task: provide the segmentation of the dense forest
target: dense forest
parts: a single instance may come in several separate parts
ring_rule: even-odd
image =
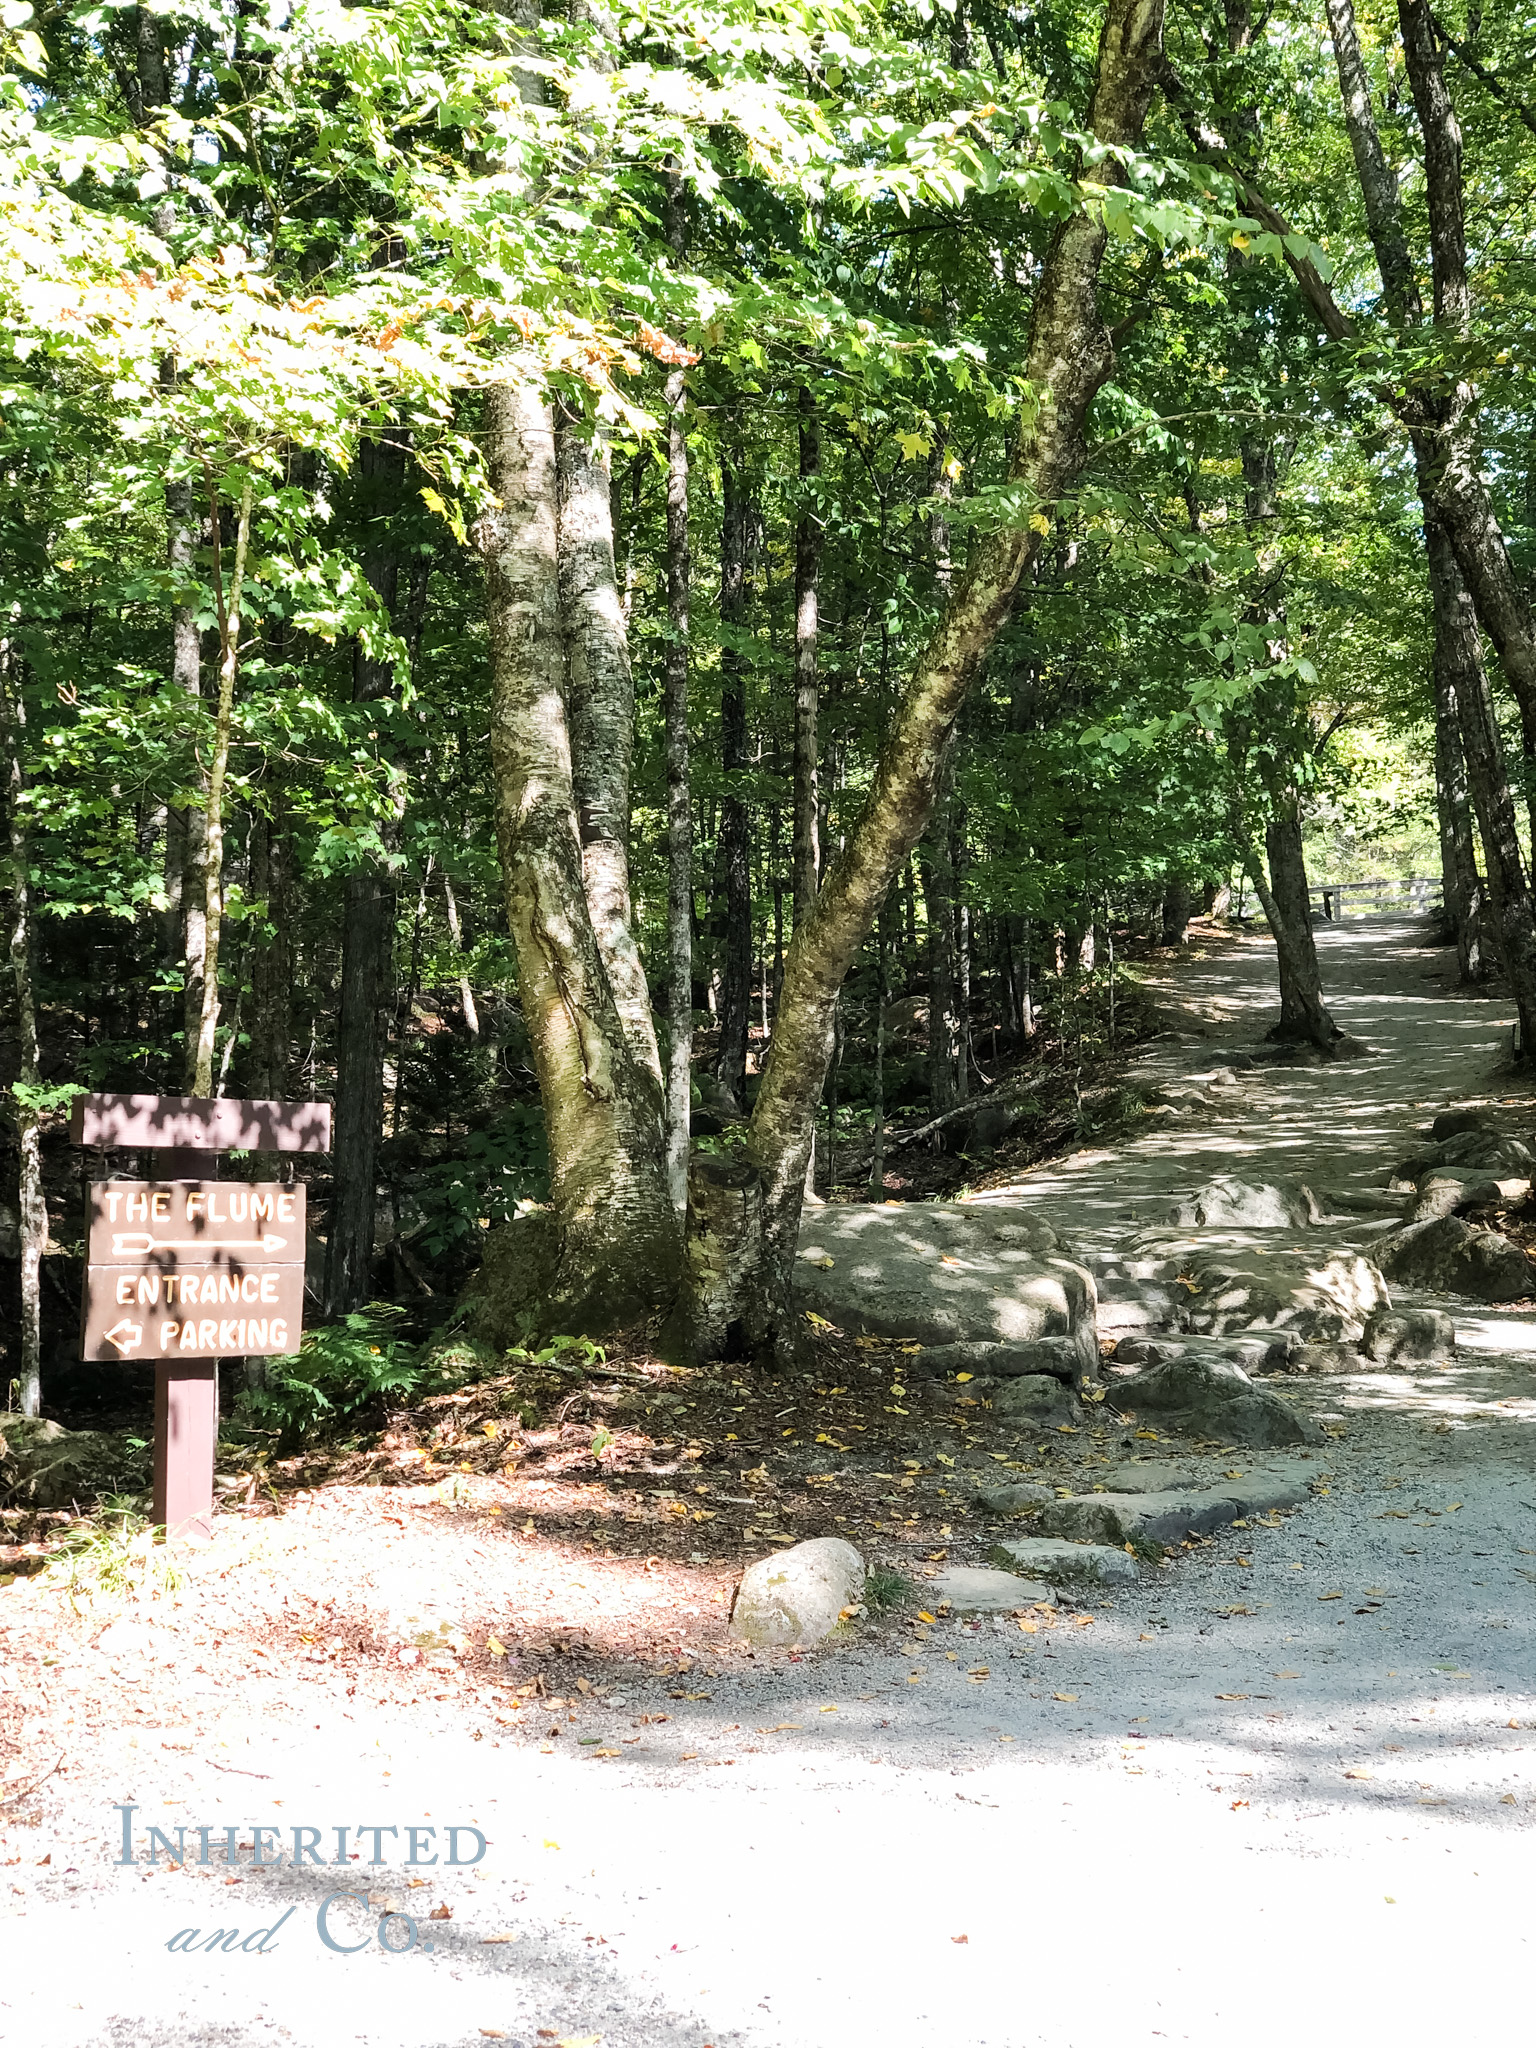
[[[1505,977],[1526,1048],[1536,1044],[1533,314],[1529,212],[1536,171],[1536,41],[1522,11],[1384,0],[1108,0],[1105,7],[727,0],[341,6],[330,0],[103,6],[8,0],[0,33],[0,729],[8,954],[5,1374],[29,1414],[73,1357],[85,1177],[114,1164],[70,1149],[65,1120],[81,1089],[332,1100],[335,1153],[311,1182],[311,1324],[390,1302],[439,1325],[471,1287],[490,1337],[593,1333],[660,1316],[677,1355],[773,1360],[794,1342],[788,1268],[805,1198],[892,1199],[932,1190],[904,1161],[986,1148],[1085,1088],[1139,1023],[1123,968],[1212,910],[1266,919],[1277,944],[1276,1033],[1322,1057],[1346,1055],[1311,939],[1318,882],[1413,875],[1433,881],[1465,980]]]

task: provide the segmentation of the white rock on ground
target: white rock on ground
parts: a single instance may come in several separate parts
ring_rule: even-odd
[[[733,1632],[759,1647],[786,1647],[794,1644],[809,1645],[827,1637],[844,1617],[844,1610],[862,1603],[867,1571],[858,1550],[841,1538],[828,1537],[804,1542],[751,1564],[743,1575],[730,1619]]]
[[[850,1334],[886,1335],[933,1346],[972,1341],[1015,1343],[1094,1330],[1095,1287],[1087,1270],[1067,1256],[1055,1232],[1038,1214],[1017,1204],[982,1202],[967,1204],[846,1205],[809,1211],[802,1228],[795,1274],[798,1303]]]

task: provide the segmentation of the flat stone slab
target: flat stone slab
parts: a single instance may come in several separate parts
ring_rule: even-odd
[[[974,1341],[1016,1344],[1093,1329],[1096,1297],[1093,1279],[1085,1268],[1067,1256],[1052,1228],[1026,1205],[1000,1203],[838,1204],[806,1213],[794,1270],[799,1307],[820,1315],[850,1334],[889,1336],[935,1346]]]
[[[991,1514],[1005,1517],[1030,1513],[1056,1498],[1054,1488],[1038,1482],[1027,1481],[1001,1484],[978,1484],[975,1493],[976,1501]]]
[[[1047,1537],[1003,1538],[996,1548],[1013,1562],[1017,1570],[1055,1584],[1081,1582],[1110,1586],[1136,1584],[1139,1578],[1138,1560],[1126,1550]]]
[[[951,1567],[923,1585],[924,1598],[935,1605],[946,1605],[959,1612],[1011,1612],[1035,1604],[1055,1604],[1055,1594],[1050,1586],[1025,1579],[1008,1570],[974,1567]]]
[[[1149,1459],[1130,1460],[1110,1468],[1103,1474],[1104,1491],[1123,1493],[1150,1493],[1195,1486],[1197,1482],[1192,1471],[1172,1461]],[[1056,1498],[1053,1491],[1047,1497]]]
[[[1310,1469],[1299,1465],[1257,1470],[1213,1488],[1184,1488],[1153,1492],[1103,1492],[1052,1501],[1040,1511],[1035,1524],[1043,1534],[1117,1545],[1140,1540],[1172,1545],[1191,1535],[1207,1535],[1256,1514],[1297,1506],[1309,1498]]]
[[[1282,1234],[1213,1229],[1196,1234],[1162,1230],[1139,1233],[1127,1253],[1141,1278],[1179,1287],[1186,1299],[1181,1321],[1191,1332],[1216,1337],[1255,1331],[1285,1332],[1298,1341],[1356,1341],[1373,1311],[1392,1306],[1385,1278],[1379,1267],[1356,1250],[1319,1243],[1316,1249],[1283,1243],[1272,1248],[1252,1242],[1255,1236]]]

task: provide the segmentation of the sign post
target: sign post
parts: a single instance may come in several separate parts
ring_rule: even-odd
[[[302,1328],[305,1246],[305,1188],[298,1183],[220,1181],[212,1178],[224,1150],[329,1152],[331,1115],[329,1104],[97,1094],[77,1099],[70,1132],[76,1143],[156,1149],[165,1155],[163,1177],[149,1181],[103,1181],[92,1183],[81,1326],[82,1357],[88,1360],[154,1359],[156,1369],[153,1517],[169,1536],[205,1541],[211,1534],[220,1357],[297,1354]]]

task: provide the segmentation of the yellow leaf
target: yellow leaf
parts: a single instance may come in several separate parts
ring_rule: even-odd
[[[1061,1692],[1057,1692],[1052,1695],[1055,1701],[1066,1703],[1077,1703],[1079,1696],[1068,1693]]]
[[[482,1938],[481,1945],[503,1945],[516,1943],[522,1939],[522,1934],[514,1932],[507,1932]]]
[[[924,1610],[920,1610],[917,1617],[921,1621],[932,1625],[936,1619],[934,1615]]]
[[[1317,1597],[1322,1602],[1338,1600],[1344,1597],[1342,1591],[1333,1590]]]
[[[1343,1775],[1346,1779],[1361,1780],[1370,1780],[1373,1775],[1370,1770],[1362,1768],[1346,1770]]]
[[[507,1653],[504,1645],[493,1636],[488,1636],[486,1643],[486,1649],[493,1657],[498,1658],[504,1657]]]
[[[956,1379],[957,1383],[966,1383],[972,1380],[975,1376],[967,1372],[962,1372],[956,1374]]]
[[[835,1264],[834,1259],[828,1255],[810,1262],[821,1270],[831,1270]]]
[[[818,1711],[823,1714],[836,1713],[839,1709],[835,1704],[822,1706]]]
[[[1507,1793],[1501,1796],[1500,1803],[1512,1806],[1518,1804],[1516,1796],[1512,1793]]]
[[[1249,1695],[1238,1693],[1220,1693],[1214,1696],[1219,1701],[1243,1701],[1248,1699]]]
[[[1028,524],[1031,531],[1046,537],[1050,534],[1050,522],[1041,512],[1037,511],[1030,516]]]

